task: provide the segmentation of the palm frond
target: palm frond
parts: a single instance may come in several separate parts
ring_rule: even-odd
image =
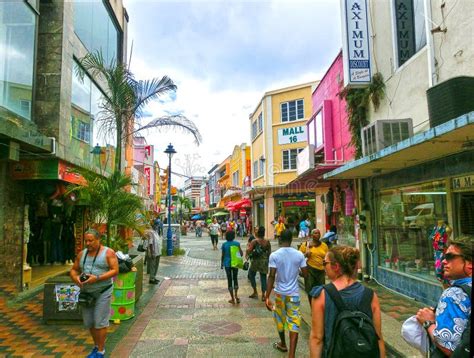
[[[130,81],[131,85],[134,90],[136,102],[132,110],[136,115],[136,117],[141,117],[143,107],[145,107],[148,103],[169,92],[176,91],[177,87],[171,79],[167,76],[163,76],[161,79],[155,78],[151,80],[139,81]]]
[[[143,131],[143,130],[158,129],[163,127],[167,127],[175,129],[180,129],[187,133],[193,135],[195,143],[198,145],[202,142],[202,137],[199,130],[193,122],[184,116],[180,115],[172,115],[170,116],[165,116],[154,119],[145,125],[139,127],[132,131],[129,135],[132,134]]]

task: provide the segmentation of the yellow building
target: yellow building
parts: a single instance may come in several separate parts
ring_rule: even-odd
[[[218,193],[217,197],[219,200],[217,207],[220,208],[224,208],[226,203],[230,200],[230,198],[224,199],[224,196],[227,190],[230,186],[230,161],[231,155],[218,165],[216,170],[217,176],[217,189]]]
[[[280,216],[284,216],[289,224],[298,224],[304,216],[308,217],[314,225],[317,211],[314,188],[308,192],[304,189],[293,190],[286,188],[287,184],[297,177],[296,166],[296,155],[307,146],[307,134],[306,123],[312,114],[312,105],[311,96],[319,81],[302,84],[266,92],[252,114],[249,116],[251,137],[251,161],[252,189],[249,191],[253,206],[253,224],[265,226],[268,238],[273,236],[273,228],[272,221]],[[322,211],[319,215],[323,215]]]

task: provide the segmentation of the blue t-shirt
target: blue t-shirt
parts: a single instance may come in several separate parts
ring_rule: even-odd
[[[225,241],[227,242],[223,243],[222,248],[221,248],[224,255],[223,266],[226,267],[231,267],[231,257],[230,248],[231,246],[235,246],[240,247],[240,243],[236,241],[232,240],[234,241]]]
[[[308,226],[306,221],[304,220],[300,222],[299,227],[300,225],[300,230],[305,231],[308,229]]]

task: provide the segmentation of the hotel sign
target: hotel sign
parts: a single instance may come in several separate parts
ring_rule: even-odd
[[[344,85],[353,87],[361,86],[365,86],[369,84],[371,80],[370,47],[369,41],[370,39],[369,28],[368,9],[367,0],[341,0],[342,4],[343,44],[344,76]]]
[[[301,142],[307,142],[306,125],[302,125],[304,126],[291,127],[280,129],[278,131],[278,144],[289,144]]]
[[[413,0],[396,0],[395,4],[397,31],[398,60],[400,66],[416,53],[415,42],[414,17]]]

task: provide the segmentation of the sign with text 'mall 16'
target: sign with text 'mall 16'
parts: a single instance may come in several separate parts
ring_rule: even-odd
[[[296,143],[300,142],[307,141],[306,126],[307,125],[303,125],[301,126],[291,127],[280,129],[278,131],[278,144],[287,144]]]
[[[371,80],[370,51],[369,14],[367,0],[341,0],[342,4],[343,44],[344,76],[344,85],[353,87],[364,86],[368,85]]]

